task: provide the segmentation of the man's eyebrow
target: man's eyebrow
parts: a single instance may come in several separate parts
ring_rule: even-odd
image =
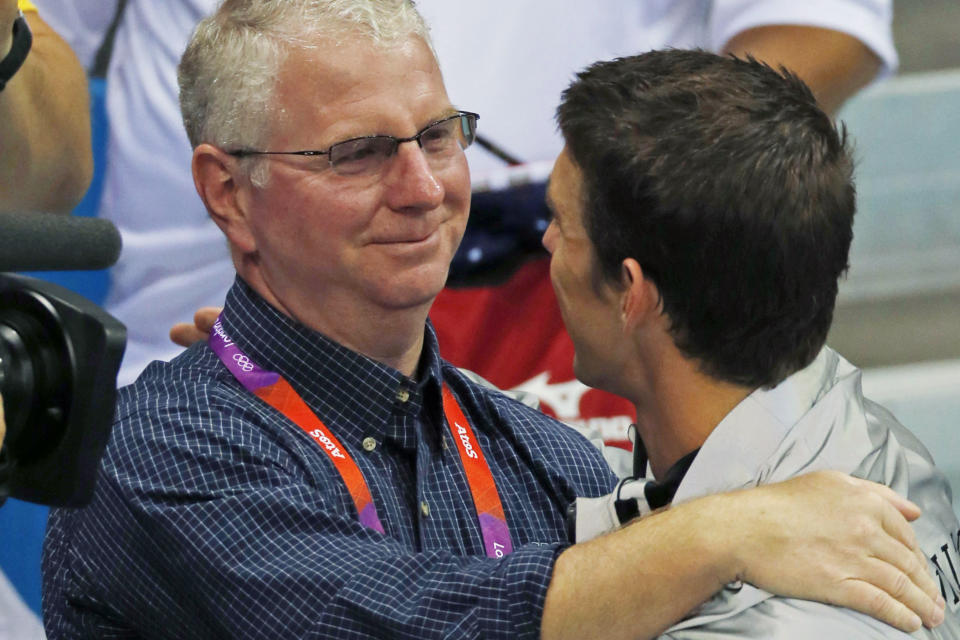
[[[429,119],[429,121],[424,123],[423,128],[425,128],[451,117],[463,110],[450,106],[438,112],[436,116]]]
[[[453,105],[452,105],[442,110],[440,114],[434,121],[438,121],[452,116],[457,114],[457,113],[465,111],[465,110]]]

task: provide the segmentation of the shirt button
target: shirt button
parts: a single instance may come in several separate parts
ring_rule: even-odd
[[[372,437],[366,437],[362,442],[362,446],[365,451],[370,452],[376,448],[377,444],[376,440]]]
[[[428,517],[430,512],[430,508],[426,501],[422,501],[420,507],[421,505],[421,511],[424,517]]]
[[[410,394],[407,389],[402,388],[397,391],[396,395],[396,399],[401,403],[405,403],[409,400]]]

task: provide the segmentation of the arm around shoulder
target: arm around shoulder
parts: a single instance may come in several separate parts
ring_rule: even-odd
[[[909,632],[942,622],[942,603],[937,603],[938,591],[904,516],[916,518],[920,511],[887,488],[833,472],[819,472],[778,484],[698,499],[655,514],[599,539],[569,548],[559,556],[545,603],[542,630],[544,640],[590,637],[602,628],[605,638],[650,638],[658,635],[729,582],[740,579],[779,595],[815,600],[856,609]]]

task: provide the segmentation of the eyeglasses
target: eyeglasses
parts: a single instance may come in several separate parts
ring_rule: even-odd
[[[442,168],[457,154],[472,144],[476,137],[476,125],[479,115],[471,112],[460,111],[455,114],[429,124],[413,136],[405,138],[383,135],[377,135],[354,138],[333,144],[327,150],[265,151],[242,149],[227,151],[230,156],[241,157],[260,155],[291,155],[312,157],[326,156],[330,167],[339,175],[348,176],[374,175],[381,170],[389,158],[395,154],[400,144],[415,141],[423,151],[432,168]]]

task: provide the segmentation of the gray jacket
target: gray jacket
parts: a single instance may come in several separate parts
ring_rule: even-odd
[[[674,504],[704,495],[781,481],[813,470],[834,469],[887,485],[919,505],[924,513],[912,526],[938,580],[947,604],[946,621],[935,630],[921,630],[912,637],[960,640],[960,524],[951,506],[951,489],[922,444],[885,409],[862,396],[859,370],[829,348],[824,348],[813,363],[771,390],[757,390],[738,405],[710,434],[678,489]],[[661,636],[675,640],[704,640],[716,638],[791,638],[816,640],[911,637],[871,618],[848,609],[801,600],[777,597],[749,585],[731,585]]]

